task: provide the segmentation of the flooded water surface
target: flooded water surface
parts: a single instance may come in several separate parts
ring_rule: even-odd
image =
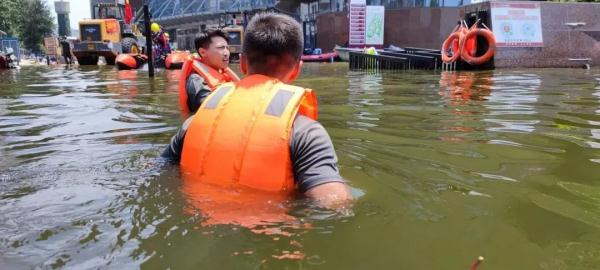
[[[600,262],[600,71],[563,69],[441,73],[420,71],[377,74],[348,71],[346,64],[306,65],[297,84],[317,90],[320,107],[320,120],[333,138],[341,172],[359,197],[351,212],[337,213],[318,209],[302,198],[274,198],[269,195],[242,191],[222,192],[184,182],[177,167],[158,157],[185,118],[180,111],[177,91],[178,71],[160,71],[155,79],[148,79],[145,71],[117,71],[107,67],[63,68],[24,67],[20,70],[0,71],[0,269],[420,269],[467,269],[478,256],[486,257],[479,269],[598,269]],[[205,194],[219,194],[221,202],[207,201]]]

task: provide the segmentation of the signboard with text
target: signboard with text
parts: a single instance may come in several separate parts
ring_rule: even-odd
[[[539,3],[525,2],[491,2],[492,27],[496,40],[497,47],[543,47],[540,7]]]
[[[367,8],[366,4],[366,0],[351,0],[349,10],[349,46],[353,47],[365,46],[366,12]]]
[[[348,43],[349,47],[379,46],[383,45],[384,33],[384,26],[385,10],[384,6],[366,6],[366,0],[351,0],[348,14],[349,24],[349,41]]]

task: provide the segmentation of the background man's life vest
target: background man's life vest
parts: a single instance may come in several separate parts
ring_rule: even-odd
[[[183,65],[178,87],[179,89],[179,99],[181,108],[185,111],[189,113],[188,102],[188,97],[186,88],[187,80],[192,73],[195,72],[201,76],[212,91],[222,84],[228,82],[235,82],[240,80],[238,76],[229,68],[224,69],[222,73],[215,69],[203,63],[198,59],[191,59],[186,61]]]

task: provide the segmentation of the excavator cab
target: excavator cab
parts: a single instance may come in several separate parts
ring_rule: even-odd
[[[111,4],[97,4],[94,6],[93,15],[92,19],[116,19],[122,21],[124,17],[124,7],[123,5],[115,4],[109,3]]]
[[[77,58],[79,63],[83,65],[95,65],[100,56],[104,57],[107,64],[113,64],[117,55],[123,53],[142,53],[142,44],[145,44],[145,39],[133,24],[127,24],[124,22],[125,12],[125,5],[116,1],[109,3],[98,3],[93,6],[92,15],[92,19],[85,19],[79,22],[81,42],[74,45],[73,52]]]
[[[242,46],[244,38],[244,27],[242,24],[242,19],[236,19],[236,13],[234,13],[233,18],[228,21],[227,24],[221,26],[222,30],[226,32],[229,39],[229,43],[230,57],[232,61],[239,61],[242,50]]]

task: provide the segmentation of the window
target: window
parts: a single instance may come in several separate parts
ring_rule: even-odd
[[[241,45],[241,33],[237,31],[230,31],[229,33],[228,31],[229,45]]]

